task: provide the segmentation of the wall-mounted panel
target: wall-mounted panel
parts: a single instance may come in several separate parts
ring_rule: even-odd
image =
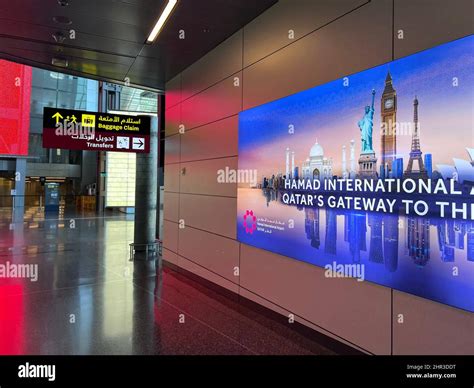
[[[181,136],[181,161],[189,161],[224,157],[236,156],[238,151],[238,116],[237,115],[188,131]]]
[[[394,290],[393,295],[393,354],[398,355],[437,355],[461,355],[474,354],[474,314]]]
[[[223,277],[214,273],[191,261],[183,257],[178,256],[178,266],[198,276],[229,290],[234,293],[238,293],[239,286],[235,283],[230,281]]]
[[[163,248],[163,260],[173,264],[176,265],[178,265],[178,256],[176,253],[169,250],[165,248]]]
[[[193,227],[211,232],[220,235],[234,239],[236,238],[235,216],[236,210],[236,199],[234,198],[187,194],[180,194],[180,219],[184,220],[185,224]]]
[[[179,104],[174,106],[167,110],[166,111],[165,136],[170,136],[178,133],[179,131],[179,127],[181,124],[181,104]]]
[[[165,164],[175,163],[179,163],[180,159],[181,137],[182,135],[178,133],[174,135],[166,137],[165,140]]]
[[[178,234],[179,228],[178,230],[179,225],[176,223],[165,220],[164,222],[163,243],[164,248],[165,248],[173,252],[177,253],[178,249]]]
[[[278,255],[242,244],[241,248],[240,281],[241,286],[290,311],[375,354],[390,354],[391,339],[390,334],[391,313],[390,308],[391,293],[390,289],[364,282],[359,282],[353,279],[333,278],[324,277],[325,270],[300,262],[296,262]]]
[[[165,192],[179,192],[180,172],[180,167],[179,163],[177,164],[169,164],[165,165],[164,178],[164,184]]]
[[[164,205],[163,209],[164,213],[164,219],[169,221],[178,222],[179,218],[179,193],[176,193],[168,191],[164,193]]]
[[[166,88],[165,109],[167,110],[172,107],[176,105],[182,101],[181,84],[181,74],[178,75],[166,83]]]
[[[247,66],[278,50],[331,21],[343,15],[357,7],[369,2],[365,0],[341,0],[331,1],[327,0],[321,1],[295,0],[281,0],[259,17],[244,27],[244,66]]]
[[[182,72],[182,99],[184,100],[202,91],[212,85],[226,78],[242,69],[242,30],[240,30],[192,65]]]
[[[240,296],[256,303],[266,308],[286,317],[290,318],[290,313],[294,321],[302,324],[307,327],[320,333],[328,337],[343,343],[348,346],[352,347],[363,353],[370,353],[352,343],[348,342],[342,338],[337,336],[321,327],[314,324],[305,319],[298,316],[293,312],[291,312],[275,304],[244,288],[240,287],[239,292]],[[291,327],[292,323],[290,323],[288,318],[288,323]]]
[[[347,75],[387,62],[391,60],[392,20],[391,16],[392,2],[388,0],[373,1],[354,12],[332,23],[253,65],[244,70],[244,109],[250,108]]]
[[[474,3],[470,0],[457,0],[453,1],[435,0],[421,0],[413,1],[395,0],[394,19],[395,25],[395,57],[398,58],[447,42],[469,35],[474,33]]]
[[[241,72],[226,79],[196,95],[186,100],[181,104],[182,108],[182,120],[187,130],[225,118],[236,114],[241,110],[242,78]]]
[[[239,266],[239,243],[230,239],[190,227],[179,230],[179,255],[186,258],[216,274],[221,276],[235,283],[238,283],[238,277],[234,276],[235,267]]]
[[[191,162],[181,163],[181,168],[186,170],[185,174],[181,176],[180,185],[181,193],[188,193],[214,195],[222,196],[237,197],[237,183],[238,173],[237,171],[238,165],[236,156],[231,158],[222,158]]]

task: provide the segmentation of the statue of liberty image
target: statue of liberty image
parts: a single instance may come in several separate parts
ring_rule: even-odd
[[[372,93],[372,102],[371,106],[366,105],[364,115],[362,119],[358,123],[361,133],[361,141],[362,145],[361,150],[361,154],[368,154],[374,153],[372,142],[373,125],[374,111],[374,105],[375,91],[373,88]]]

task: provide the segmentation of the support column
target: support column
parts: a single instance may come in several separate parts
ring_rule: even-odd
[[[153,275],[155,272],[155,261],[157,256],[149,253],[147,258],[144,245],[155,243],[156,239],[157,188],[158,170],[157,172],[158,160],[158,117],[151,117],[150,140],[150,154],[141,153],[137,154],[136,163],[135,209],[134,240],[134,244],[138,244],[135,249],[134,259],[135,263],[134,269],[136,275]]]
[[[163,240],[163,225],[164,221],[163,217],[164,195],[164,158],[165,136],[165,95],[158,94],[157,99],[158,130],[158,175],[157,198],[157,224],[156,237],[161,240]]]
[[[20,253],[25,243],[24,238],[24,228],[23,224],[25,209],[25,189],[26,167],[27,160],[23,158],[17,158],[16,162],[14,179],[15,183],[15,194],[13,197],[12,218],[10,227],[13,231],[13,253]]]
[[[120,97],[122,89],[122,86],[102,81],[99,81],[99,88],[98,111],[106,113],[110,110],[120,110]],[[105,209],[105,198],[107,194],[105,184],[106,178],[102,176],[101,172],[105,172],[106,162],[106,152],[102,151],[97,152],[96,191],[96,208],[99,214],[103,214]]]
[[[23,158],[16,158],[15,177],[15,189],[13,212],[15,222],[23,222],[24,209],[25,205],[25,187],[26,169],[26,165],[27,161]]]

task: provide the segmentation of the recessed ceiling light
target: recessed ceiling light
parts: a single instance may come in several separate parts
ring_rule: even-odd
[[[169,0],[168,3],[165,8],[147,39],[147,43],[152,43],[156,38],[161,31],[168,18],[172,12],[177,3],[177,0]]]
[[[53,19],[53,21],[59,24],[68,25],[72,24],[72,23],[71,19],[65,16],[54,16]]]

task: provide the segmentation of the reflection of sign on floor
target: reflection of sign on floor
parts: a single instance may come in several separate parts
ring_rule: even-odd
[[[130,147],[130,138],[128,137],[119,137],[121,136],[117,137],[117,148],[120,149],[129,149]]]
[[[143,138],[133,138],[133,142],[132,147],[134,150],[144,150],[145,148],[145,139]]]

